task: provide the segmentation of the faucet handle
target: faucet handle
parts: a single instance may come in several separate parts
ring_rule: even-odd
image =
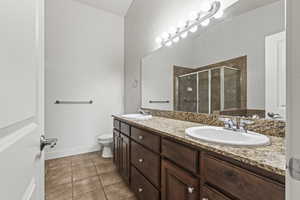
[[[245,119],[241,119],[240,121],[239,128],[240,130],[246,133],[247,133],[248,129],[247,128],[248,125],[251,125],[255,123],[254,121]]]
[[[231,123],[231,119],[230,118],[226,118],[220,117],[219,120],[223,122],[224,122],[224,124],[225,128],[230,129],[231,128],[230,121]]]

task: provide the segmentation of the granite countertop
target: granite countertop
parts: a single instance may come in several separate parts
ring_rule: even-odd
[[[119,115],[113,115],[113,117],[136,126],[142,128],[159,133],[164,136],[168,136],[183,142],[226,156],[242,162],[274,173],[285,177],[286,164],[285,157],[285,142],[284,138],[280,137],[268,136],[271,141],[271,145],[259,147],[236,147],[220,145],[204,142],[190,138],[185,133],[185,129],[192,127],[198,126],[202,126],[202,124],[191,122],[172,119],[160,117],[154,117],[149,120],[138,120],[130,119],[123,117]]]

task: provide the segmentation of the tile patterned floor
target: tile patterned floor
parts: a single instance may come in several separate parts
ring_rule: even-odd
[[[46,200],[136,200],[133,193],[129,189],[123,182],[121,178],[116,171],[116,169],[111,159],[103,159],[98,152],[93,153],[89,153],[46,161]]]

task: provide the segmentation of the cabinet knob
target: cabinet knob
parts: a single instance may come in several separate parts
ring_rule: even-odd
[[[138,188],[138,192],[140,193],[143,192],[143,188]]]
[[[141,163],[144,161],[141,157],[138,161]]]
[[[202,200],[210,200],[207,198],[202,198]]]
[[[140,140],[143,140],[145,138],[142,136],[138,136],[139,141]]]
[[[194,192],[194,188],[192,187],[188,187],[188,193],[192,194]]]

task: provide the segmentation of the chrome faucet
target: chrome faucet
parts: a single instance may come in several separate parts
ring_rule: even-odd
[[[224,129],[232,130],[234,131],[247,133],[248,129],[247,126],[252,124],[255,122],[253,121],[244,119],[240,119],[234,118],[233,119],[229,118],[219,118],[219,120],[224,122]]]

